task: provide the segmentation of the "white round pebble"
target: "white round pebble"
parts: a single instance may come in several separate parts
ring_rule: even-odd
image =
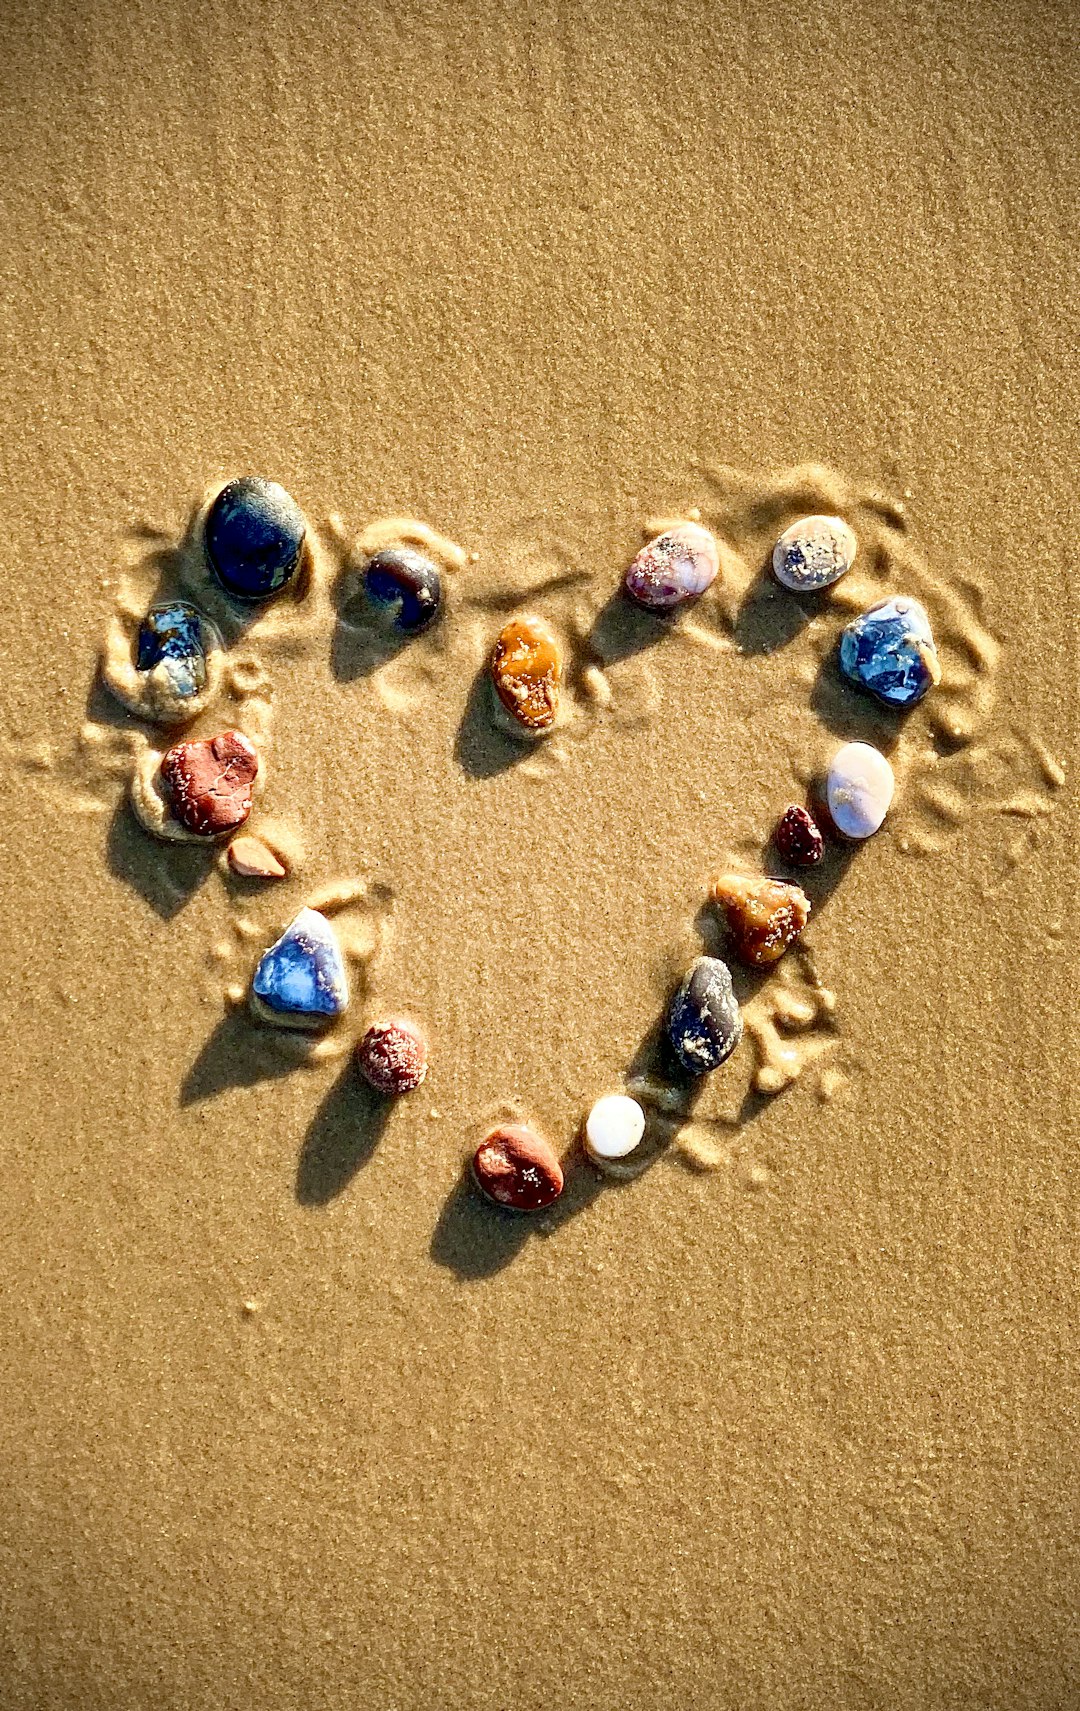
[[[849,525],[836,516],[814,515],[797,520],[779,537],[773,549],[772,566],[775,577],[783,586],[797,593],[815,592],[833,584],[850,569],[857,553],[857,539]]]
[[[644,1135],[645,1117],[643,1109],[633,1098],[623,1094],[613,1094],[600,1098],[592,1108],[585,1124],[585,1140],[587,1149],[597,1160],[611,1160],[625,1157],[637,1147]]]
[[[852,742],[841,747],[832,758],[827,777],[827,798],[829,810],[837,829],[846,837],[860,840],[869,837],[880,828],[892,801],[895,785],[893,770],[885,756],[868,743]]]

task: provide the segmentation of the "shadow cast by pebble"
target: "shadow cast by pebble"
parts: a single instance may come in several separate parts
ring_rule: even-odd
[[[800,597],[779,585],[771,572],[771,550],[747,589],[736,614],[733,637],[740,652],[750,656],[771,654],[788,645],[800,636],[820,610],[820,596],[809,595]]]
[[[470,1163],[466,1163],[442,1209],[433,1234],[429,1251],[435,1263],[452,1271],[461,1280],[476,1280],[493,1275],[509,1264],[532,1234],[529,1222],[534,1215],[511,1212],[487,1200],[475,1184]]]
[[[409,644],[410,638],[388,634],[375,628],[348,623],[339,615],[335,624],[331,641],[330,662],[332,675],[337,682],[348,683],[373,674],[397,658]]]
[[[179,1104],[184,1108],[214,1097],[230,1087],[251,1087],[263,1081],[281,1078],[297,1070],[296,1060],[283,1054],[280,1042],[269,1027],[260,1025],[245,1007],[229,1011],[219,1021],[186,1075],[180,1089]]]
[[[184,908],[208,877],[214,865],[216,848],[182,844],[167,844],[154,839],[139,825],[125,793],[118,803],[109,825],[106,843],[106,857],[111,872],[144,898],[163,920],[171,920]]]
[[[621,585],[609,598],[596,615],[584,643],[585,650],[606,666],[618,663],[662,642],[672,634],[675,620],[673,615],[650,612],[635,602]]]
[[[490,778],[510,770],[535,750],[528,738],[518,739],[500,727],[488,665],[485,661],[471,683],[464,711],[455,737],[454,750],[455,759],[464,771],[474,778]]]
[[[824,727],[843,741],[863,741],[871,744],[885,754],[890,753],[898,743],[905,723],[915,709],[888,708],[868,693],[857,688],[846,679],[840,670],[838,649],[834,647],[828,651],[822,660],[810,694],[810,706]]]
[[[385,1130],[395,1101],[375,1091],[357,1074],[350,1061],[332,1085],[308,1127],[298,1162],[295,1187],[296,1200],[303,1206],[323,1206],[343,1192],[360,1169],[370,1160]]]

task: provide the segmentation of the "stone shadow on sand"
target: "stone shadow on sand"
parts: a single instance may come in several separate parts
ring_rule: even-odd
[[[672,634],[677,620],[677,613],[666,614],[651,612],[635,602],[621,583],[597,613],[583,642],[584,652],[599,662],[602,668],[617,664],[661,643]],[[692,610],[695,603],[690,603],[682,610]]]
[[[536,744],[527,738],[518,739],[502,728],[499,723],[488,665],[486,659],[474,676],[455,738],[454,747],[455,760],[467,774],[478,779],[494,777],[510,770],[536,751]]]
[[[371,1159],[389,1121],[396,1102],[367,1085],[349,1061],[324,1097],[306,1132],[297,1166],[295,1193],[298,1203],[305,1206],[323,1206],[343,1192],[360,1169]]]
[[[184,908],[211,873],[218,851],[216,845],[205,848],[187,844],[166,844],[152,838],[139,824],[125,792],[118,803],[110,821],[106,843],[106,857],[111,872],[143,897],[163,920],[171,920]]]
[[[185,1108],[216,1096],[230,1087],[248,1087],[294,1073],[298,1066],[296,1059],[284,1055],[272,1029],[258,1024],[244,1006],[227,1012],[215,1026],[181,1084],[179,1105]]]
[[[772,574],[772,547],[746,590],[736,613],[733,630],[734,641],[740,653],[750,656],[774,654],[797,639],[822,610],[822,594],[798,595],[782,587]]]

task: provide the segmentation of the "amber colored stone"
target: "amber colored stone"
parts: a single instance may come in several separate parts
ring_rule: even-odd
[[[561,1194],[564,1183],[563,1169],[552,1146],[525,1125],[503,1125],[491,1132],[476,1150],[473,1162],[474,1175],[482,1191],[498,1205],[518,1211],[534,1211],[546,1208]]]
[[[558,639],[544,620],[529,615],[512,618],[499,634],[492,653],[490,667],[493,683],[503,707],[526,732],[541,733],[552,726],[557,715],[563,666],[562,652]]]
[[[776,962],[799,936],[806,924],[811,910],[810,901],[800,887],[766,877],[727,874],[715,880],[710,889],[710,899],[724,909],[732,942],[740,961],[759,968]]]
[[[177,743],[162,758],[161,772],[175,817],[192,833],[214,838],[242,826],[250,814],[252,803],[251,789],[259,769],[258,753],[247,737],[234,729],[211,738]]]

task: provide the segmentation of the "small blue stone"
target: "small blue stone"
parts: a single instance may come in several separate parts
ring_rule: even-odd
[[[846,679],[892,708],[907,708],[918,702],[941,677],[934,638],[926,611],[918,600],[899,596],[879,603],[854,619],[842,632],[840,643],[840,668]]]
[[[214,632],[208,622],[195,608],[184,602],[177,601],[152,607],[142,621],[137,640],[136,668],[147,673],[163,662],[170,683],[177,696],[186,699],[194,698],[203,690],[207,682],[206,649],[207,636],[214,637]]]
[[[256,1008],[268,1013],[269,1019],[295,1026],[318,1027],[333,1021],[346,1011],[349,998],[347,975],[339,943],[330,922],[316,910],[303,908],[278,940],[262,955],[251,984]]]
[[[442,579],[439,569],[429,558],[407,546],[398,546],[381,550],[368,560],[363,573],[364,592],[375,616],[402,634],[415,635],[426,629],[438,616],[442,601]]]
[[[694,1075],[700,1075],[719,1067],[734,1051],[742,1037],[743,1024],[729,969],[721,959],[702,956],[694,962],[672,1000],[667,1019],[667,1035],[676,1056],[684,1069]]]
[[[204,535],[207,557],[218,580],[228,594],[243,600],[261,600],[278,593],[290,582],[298,567],[306,533],[305,517],[296,503],[279,484],[259,477],[243,477],[229,483],[216,497],[207,516]]]

